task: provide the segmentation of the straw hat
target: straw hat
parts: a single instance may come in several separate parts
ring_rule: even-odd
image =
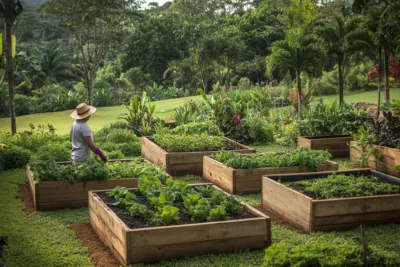
[[[85,118],[91,115],[96,112],[96,108],[93,106],[88,105],[84,103],[82,103],[77,106],[75,111],[71,113],[70,117],[76,120],[84,119]]]

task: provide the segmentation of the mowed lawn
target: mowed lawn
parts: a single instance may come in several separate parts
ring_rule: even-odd
[[[55,127],[58,134],[67,134],[73,121],[69,116],[72,110],[57,112],[35,114],[17,117],[17,131],[23,131],[29,129],[29,124],[32,123],[36,125],[41,124],[51,124]],[[99,108],[95,115],[90,119],[89,124],[92,130],[96,131],[102,128],[102,126],[108,123],[116,121],[119,113],[128,112],[123,106],[115,106],[113,107],[105,107]],[[202,100],[201,96],[193,96],[182,98],[172,99],[153,102],[156,106],[156,116],[164,119],[172,115],[175,108],[186,103],[191,99],[198,101]],[[377,103],[377,91],[370,91],[368,92],[359,92],[345,93],[345,99],[346,103],[359,102]],[[0,118],[0,130],[10,130],[10,118]],[[391,88],[391,99],[400,99],[400,88]],[[321,97],[325,103],[330,103],[339,98],[338,95],[330,95]],[[314,97],[314,100],[318,100],[320,97]],[[384,95],[382,92],[382,101]]]

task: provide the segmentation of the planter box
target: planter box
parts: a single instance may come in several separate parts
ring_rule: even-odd
[[[271,245],[271,219],[265,215],[244,203],[241,203],[245,209],[257,217],[253,218],[214,222],[210,222],[189,224],[147,228],[131,229],[120,219],[116,215],[101,199],[96,193],[105,191],[91,191],[89,194],[89,209],[90,223],[100,238],[122,264],[142,263],[173,259],[205,254],[229,252],[237,250],[248,249],[261,249]]]
[[[285,182],[302,180],[325,177],[333,173],[331,172],[321,172],[319,173],[312,173],[285,175],[263,176],[262,204],[264,208],[278,215],[299,228],[306,232],[352,228],[361,225],[395,223],[400,222],[400,194],[370,196],[329,199],[325,200],[315,200],[278,182],[278,180]],[[400,179],[369,169],[360,169],[358,170],[336,172],[341,173],[359,175],[374,175],[384,181],[400,185]]]
[[[313,150],[327,150],[331,153],[333,158],[348,157],[350,156],[350,149],[349,145],[352,140],[353,142],[353,138],[349,135],[337,135],[335,136],[320,136],[310,137],[312,136],[299,137],[297,142],[297,146],[300,147],[304,146]]]
[[[216,151],[210,151],[188,152],[167,152],[152,141],[146,137],[142,137],[141,146],[141,156],[146,159],[158,165],[162,165],[166,167],[166,172],[171,175],[180,175],[191,174],[202,175],[203,169],[203,156],[209,156]],[[255,150],[224,137],[224,139],[236,145],[239,149],[231,150],[229,151],[239,152],[245,154],[251,153],[255,153]]]
[[[36,210],[50,210],[68,208],[73,208],[87,206],[88,204],[88,192],[91,190],[99,190],[112,189],[119,185],[125,187],[130,188],[137,187],[138,183],[138,178],[128,178],[112,179],[97,181],[77,182],[71,183],[68,181],[54,181],[38,182],[34,180],[34,177],[29,165],[27,165],[27,172],[28,180],[34,204]],[[60,162],[57,164],[71,164],[71,162]],[[129,160],[110,160],[113,161],[131,161]]]
[[[370,156],[369,161],[369,167],[376,170],[384,172],[397,177],[400,177],[400,174],[394,168],[395,166],[400,165],[400,149],[386,147],[374,145],[370,146],[369,150],[377,148],[382,154],[382,158],[377,160],[375,158],[373,155]],[[357,146],[357,142],[352,140],[350,151],[350,158],[352,162],[358,163],[361,161],[356,157],[361,153],[357,149],[352,146]]]
[[[224,190],[232,194],[241,194],[260,193],[262,188],[261,184],[262,176],[265,175],[275,174],[296,173],[312,172],[311,167],[306,167],[301,170],[299,166],[287,167],[266,168],[246,169],[235,169],[227,166],[209,157],[205,156],[203,162],[203,177],[208,181],[218,186]],[[338,170],[338,164],[330,161],[328,163],[319,165],[317,171],[333,171]]]

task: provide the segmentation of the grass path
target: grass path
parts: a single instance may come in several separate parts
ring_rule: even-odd
[[[72,110],[58,112],[34,114],[17,117],[17,130],[21,131],[29,129],[29,123],[40,124],[52,124],[56,129],[58,134],[67,134],[73,121],[69,116]],[[120,106],[115,106],[113,107],[105,107],[99,108],[95,115],[90,119],[89,124],[93,132],[101,129],[103,125],[117,120],[117,114],[126,112],[126,109]],[[201,96],[192,96],[194,97],[189,97],[165,100],[153,102],[156,106],[156,115],[161,118],[165,119],[173,114],[173,109],[184,104],[190,99],[198,101],[202,100]],[[345,94],[345,101],[349,103],[354,102],[362,102],[377,103],[377,95],[375,91],[368,92],[354,92]],[[3,130],[9,131],[10,127],[10,118],[0,118],[0,131]],[[391,89],[391,99],[400,99],[400,88]],[[330,103],[337,99],[338,95],[322,96],[322,98],[326,103]],[[314,100],[318,100],[320,97],[314,97]]]

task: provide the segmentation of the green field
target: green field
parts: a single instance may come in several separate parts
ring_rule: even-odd
[[[32,123],[36,125],[39,124],[52,124],[56,129],[58,134],[67,134],[73,121],[69,116],[72,110],[57,112],[35,114],[17,117],[17,130],[21,131],[29,129],[29,124]],[[98,108],[98,110],[88,123],[93,131],[100,130],[103,125],[117,120],[118,113],[123,113],[127,110],[119,105],[114,107],[106,107]],[[156,115],[161,118],[165,119],[173,114],[173,109],[184,104],[190,99],[201,100],[201,96],[192,96],[194,97],[189,97],[152,102],[156,105]],[[345,101],[349,103],[354,102],[360,102],[377,103],[377,94],[374,90],[369,92],[354,92],[345,94]],[[0,118],[0,130],[10,130],[10,119],[6,118]],[[400,88],[391,89],[391,99],[400,99]],[[330,103],[337,99],[338,95],[330,95],[321,97],[326,103]],[[314,97],[314,100],[318,100],[320,97]]]

